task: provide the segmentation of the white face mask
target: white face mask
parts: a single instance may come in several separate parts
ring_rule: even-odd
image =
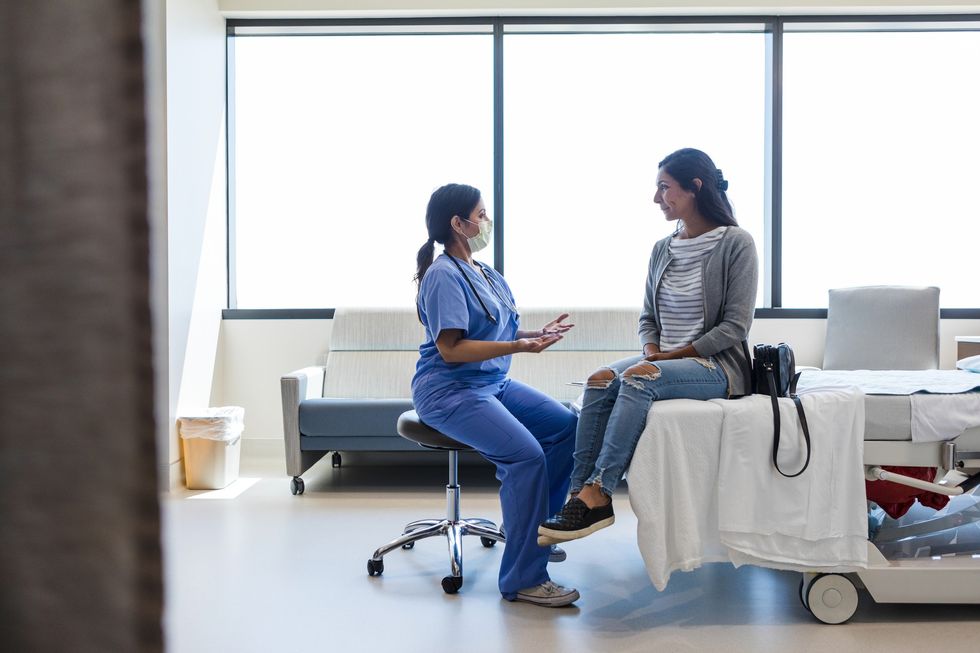
[[[488,244],[492,236],[493,224],[491,218],[477,223],[467,219],[465,221],[478,226],[479,230],[478,234],[472,237],[468,237],[467,241],[472,254],[484,249]]]

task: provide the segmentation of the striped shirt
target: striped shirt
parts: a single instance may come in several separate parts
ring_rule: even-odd
[[[666,352],[682,348],[704,335],[704,314],[702,262],[717,244],[727,229],[727,226],[721,226],[694,238],[686,239],[672,238],[669,243],[670,262],[665,270],[657,295],[657,306],[661,319],[660,350]]]

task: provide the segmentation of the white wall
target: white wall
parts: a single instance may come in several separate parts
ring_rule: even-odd
[[[281,439],[283,434],[280,386],[280,378],[283,374],[312,365],[323,364],[329,347],[332,320],[224,320],[222,324],[219,350],[221,377],[218,381],[221,389],[220,399],[216,396],[216,404],[244,406],[245,410],[245,429],[243,437],[250,439]]]
[[[226,305],[225,74],[225,23],[215,0],[167,0],[166,7],[167,214],[169,359],[168,364],[168,436],[166,466],[171,479],[179,475],[180,448],[174,423],[178,416],[198,413],[209,405],[222,308]]]

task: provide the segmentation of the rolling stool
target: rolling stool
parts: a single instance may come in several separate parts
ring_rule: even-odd
[[[505,534],[493,521],[477,518],[461,519],[459,515],[459,498],[460,490],[457,480],[458,452],[472,449],[422,423],[415,411],[408,411],[401,414],[397,423],[397,431],[399,435],[429,449],[449,451],[449,479],[446,487],[447,497],[447,514],[445,519],[426,519],[414,521],[406,525],[401,536],[376,550],[367,563],[368,575],[373,576],[382,574],[384,569],[383,556],[396,548],[411,549],[418,540],[444,534],[447,538],[450,557],[451,575],[442,578],[442,587],[447,594],[456,594],[463,584],[462,567],[462,535],[478,535],[483,547],[492,548],[498,541],[505,542]]]

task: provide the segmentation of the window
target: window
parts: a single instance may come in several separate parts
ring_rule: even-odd
[[[696,147],[708,153],[731,182],[729,192],[739,223],[753,234],[762,260],[765,239],[764,222],[766,132],[765,81],[766,35],[762,33],[508,34],[504,40],[505,272],[519,302],[529,306],[641,306],[652,244],[674,231],[653,200],[658,161],[680,147]],[[764,300],[760,277],[759,306]]]
[[[340,306],[404,306],[414,304],[415,254],[427,237],[423,216],[430,192],[446,182],[464,180],[485,190],[488,211],[492,212],[493,154],[492,105],[492,36],[488,34],[429,34],[419,35],[246,36],[234,38],[233,117],[233,285],[237,308],[316,308]]]
[[[828,288],[884,284],[940,286],[943,307],[977,307],[975,245],[980,242],[980,209],[975,197],[980,173],[980,83],[980,33],[973,31],[785,33],[784,48],[784,100],[782,301],[785,307],[826,307]]]
[[[432,190],[451,181],[478,186],[497,226],[493,244],[477,257],[505,272],[521,306],[640,306],[651,246],[673,230],[652,200],[658,161],[681,146],[703,149],[725,173],[737,220],[755,239],[760,261],[759,308],[814,309],[759,314],[819,317],[830,288],[878,284],[939,285],[945,316],[980,318],[971,248],[980,241],[980,211],[972,193],[980,174],[980,17],[879,17],[555,17],[229,21],[229,305],[241,309],[320,309],[341,306],[412,306],[416,255],[426,238],[424,211]]]

